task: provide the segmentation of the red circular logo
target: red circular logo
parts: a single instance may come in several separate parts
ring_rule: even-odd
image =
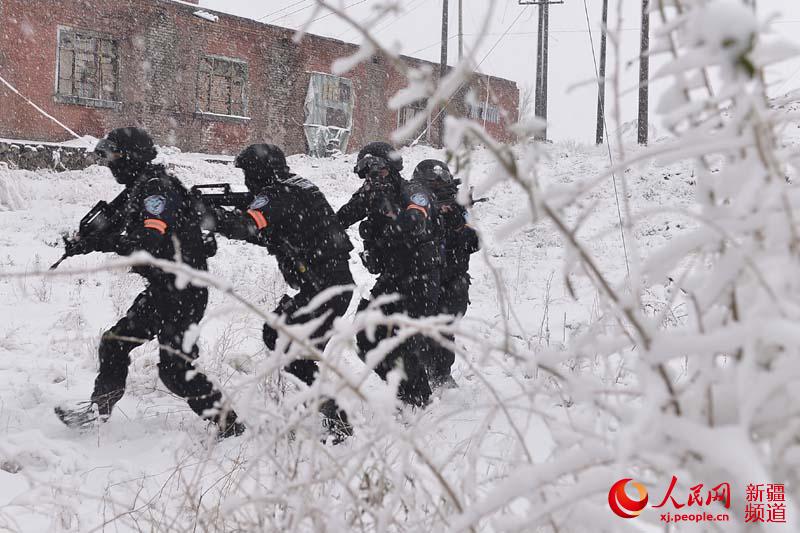
[[[623,518],[633,518],[639,515],[645,507],[648,501],[648,494],[646,488],[641,484],[637,482],[633,482],[631,478],[618,480],[611,488],[608,495],[609,506],[614,513]],[[638,500],[631,499],[626,493],[625,488],[629,481],[638,493]]]

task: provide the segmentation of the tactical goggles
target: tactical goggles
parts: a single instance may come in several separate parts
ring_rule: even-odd
[[[359,159],[354,168],[354,170],[360,177],[364,178],[367,176],[378,176],[381,170],[389,169],[388,161],[383,158],[368,154]]]
[[[123,157],[123,152],[115,142],[107,139],[101,139],[95,147],[94,152],[102,162],[107,163]]]

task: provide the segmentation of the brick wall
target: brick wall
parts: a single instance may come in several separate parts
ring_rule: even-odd
[[[356,46],[336,40],[310,35],[298,45],[291,40],[294,31],[220,13],[217,23],[192,15],[198,8],[167,0],[0,0],[0,74],[36,103],[81,135],[88,134],[99,137],[109,130],[122,125],[140,125],[150,130],[159,144],[174,145],[185,151],[233,154],[251,142],[274,142],[290,153],[306,152],[304,103],[311,71],[328,72],[334,59],[354,53]],[[56,97],[56,69],[59,28],[79,29],[113,37],[119,44],[119,104],[99,106],[68,102]],[[370,140],[387,139],[397,124],[397,112],[386,109],[386,100],[406,82],[383,58],[377,57],[344,75],[352,81],[355,94],[354,127],[347,151],[354,151]],[[248,65],[246,118],[216,117],[196,113],[198,70],[202,58],[208,54],[245,61]],[[0,137],[53,141],[64,141],[70,135],[5,88],[0,86],[0,106],[8,112],[0,113]],[[514,82],[492,77],[488,83],[495,104],[503,109],[512,123],[517,117],[518,90]],[[465,89],[451,103],[447,111],[457,116],[466,114]],[[511,140],[511,135],[502,122],[487,122],[487,129],[502,140]],[[471,87],[480,103],[486,98],[486,76],[475,78]],[[424,61],[406,59],[410,65],[422,65]]]

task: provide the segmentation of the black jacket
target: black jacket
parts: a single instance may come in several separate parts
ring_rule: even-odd
[[[444,245],[444,262],[442,270],[442,280],[444,281],[468,274],[470,255],[479,250],[479,241],[476,231],[467,222],[468,214],[464,206],[454,202],[447,205],[448,209],[440,211],[439,219]]]
[[[195,269],[207,270],[207,257],[214,254],[215,244],[204,239],[200,225],[200,218],[195,201],[178,179],[168,174],[162,165],[149,165],[123,193],[126,197],[124,204],[124,219],[117,231],[98,242],[97,251],[115,252],[124,256],[139,251],[144,251],[156,258],[174,261],[176,257],[176,244],[180,251],[180,261]],[[143,266],[132,269],[153,284],[169,288],[174,286],[175,276],[153,267]]]
[[[278,178],[258,192],[245,212],[219,213],[216,231],[229,238],[244,240],[266,247],[270,254],[275,256],[282,274],[289,285],[297,289],[312,289],[318,291],[329,285],[328,279],[342,279],[335,276],[327,276],[330,271],[349,271],[348,258],[353,246],[323,193],[311,181],[289,173]]]
[[[348,227],[361,220],[359,231],[364,241],[364,253],[361,257],[371,273],[401,276],[420,274],[439,269],[441,265],[440,242],[436,228],[437,212],[432,195],[423,184],[404,181],[398,173],[392,172],[379,186],[368,180],[357,190],[349,201],[339,209],[337,215],[343,226]]]

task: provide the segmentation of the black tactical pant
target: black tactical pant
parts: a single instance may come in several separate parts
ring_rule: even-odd
[[[461,317],[466,313],[469,303],[469,294],[470,278],[468,274],[461,274],[442,281],[439,303],[439,313]],[[455,355],[453,351],[435,342],[431,358],[426,361],[426,366],[431,382],[436,384],[440,383],[450,376],[451,368],[455,361]],[[454,341],[454,336],[446,335],[447,340]]]
[[[310,337],[311,341],[317,339],[315,345],[320,351],[324,350],[328,340],[325,336],[331,329],[336,318],[343,316],[346,312],[352,299],[352,291],[345,291],[331,298],[309,313],[295,316],[296,311],[306,306],[318,293],[327,288],[342,285],[352,285],[354,281],[346,263],[342,268],[327,272],[321,277],[316,280],[316,287],[308,286],[302,287],[299,293],[294,296],[284,295],[273,313],[284,316],[287,325],[302,324],[326,315],[324,320]],[[300,358],[286,366],[286,371],[298,378],[308,385],[312,385],[319,370],[317,361]],[[278,331],[266,324],[263,328],[263,338],[266,346],[271,350],[275,350],[278,336]]]
[[[183,350],[184,335],[189,327],[201,321],[207,304],[208,292],[205,288],[189,287],[183,290],[150,286],[137,297],[125,316],[102,337],[99,349],[100,367],[91,400],[98,405],[99,413],[109,415],[114,405],[124,394],[130,361],[129,352],[146,341],[157,337],[160,346],[159,377],[169,391],[186,399],[191,409],[205,419],[204,411],[217,407],[222,395],[203,374],[195,371],[192,361],[198,357],[197,345],[192,342],[192,349],[188,353]]]
[[[439,291],[439,275],[438,270],[400,278],[390,274],[381,274],[371,292],[371,299],[394,293],[399,294],[400,300],[382,306],[381,311],[386,315],[403,313],[413,318],[435,315],[438,311]],[[387,355],[374,371],[383,379],[401,361],[406,377],[399,385],[398,395],[403,402],[411,405],[422,406],[427,403],[431,394],[431,390],[424,362],[431,358],[434,347],[433,341],[426,336],[418,334],[411,337]],[[395,333],[387,326],[378,326],[375,331],[374,341],[370,340],[364,330],[357,333],[357,345],[360,358],[365,361],[368,352],[375,348],[380,342]],[[359,311],[366,309],[370,301],[362,299],[359,305]]]

